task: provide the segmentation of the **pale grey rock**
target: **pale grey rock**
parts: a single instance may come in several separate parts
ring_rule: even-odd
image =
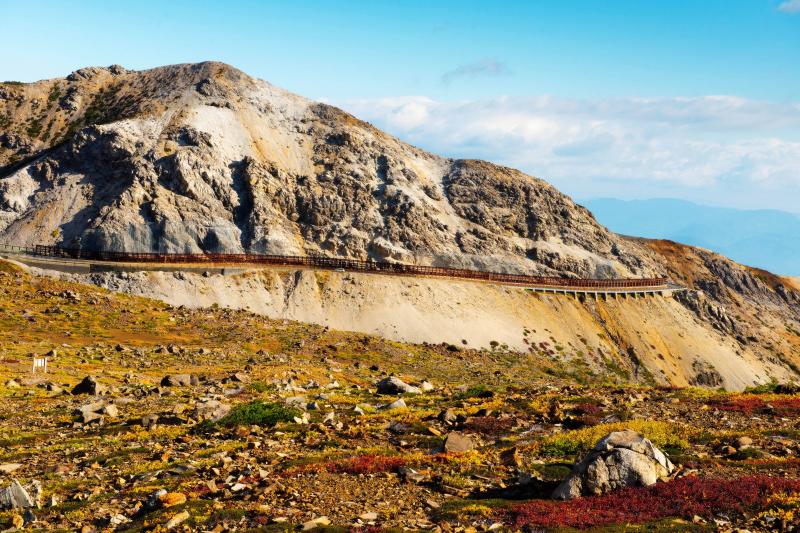
[[[553,493],[553,499],[571,499],[583,496],[599,495],[630,486],[647,486],[655,484],[659,479],[669,476],[674,470],[674,466],[664,454],[642,435],[632,430],[625,430],[611,433],[599,441],[591,452],[575,466],[571,475],[560,484]]]
[[[476,443],[474,439],[468,435],[456,432],[451,432],[446,436],[443,446],[445,452],[450,452],[461,453],[471,451],[476,447]]]
[[[8,474],[13,472],[22,467],[22,464],[16,463],[8,463],[4,464],[0,464],[0,474]]]
[[[15,479],[10,486],[0,489],[0,509],[5,509],[30,508],[36,506],[36,497],[30,493],[40,490],[35,486],[29,486],[27,489],[21,485],[19,481]]]
[[[75,413],[78,417],[78,421],[84,424],[96,422],[102,423],[105,415],[114,418],[119,417],[119,412],[116,405],[101,400],[99,401],[91,402],[76,408]]]
[[[383,405],[380,409],[388,410],[392,410],[397,409],[406,408],[407,406],[406,402],[401,398],[388,404]]]
[[[419,394],[423,391],[418,387],[413,386],[406,383],[393,375],[382,380],[377,383],[377,392],[380,394],[392,395],[401,394]]]
[[[201,399],[196,405],[194,413],[194,419],[202,421],[206,420],[215,421],[219,420],[229,413],[231,409],[231,405],[215,399]]]

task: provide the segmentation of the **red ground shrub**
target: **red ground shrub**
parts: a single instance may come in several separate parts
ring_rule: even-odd
[[[789,493],[800,492],[800,480],[755,476],[734,479],[702,478],[692,476],[654,485],[650,487],[625,489],[608,495],[582,498],[563,502],[551,500],[535,500],[515,506],[511,510],[510,520],[515,528],[535,527],[552,528],[570,527],[581,529],[617,523],[644,523],[672,517],[690,519],[696,515],[709,518],[721,512],[734,513],[765,507],[771,495],[782,492]]]
[[[368,455],[363,455],[342,460],[329,462],[325,466],[328,471],[334,473],[342,473],[354,475],[390,472],[396,472],[407,464],[405,460],[399,457]]]
[[[603,409],[599,406],[595,404],[589,403],[581,403],[574,406],[573,410],[576,414],[589,415],[599,415],[603,413]]]
[[[709,402],[709,405],[723,411],[737,412],[746,414],[771,412],[780,415],[788,415],[800,413],[800,398],[779,398],[769,401],[756,396],[741,396],[732,398],[714,399]]]
[[[507,433],[512,430],[516,423],[516,419],[509,417],[505,418],[501,418],[489,416],[473,417],[468,419],[465,425],[465,430],[468,432],[479,433],[489,435],[499,435]]]

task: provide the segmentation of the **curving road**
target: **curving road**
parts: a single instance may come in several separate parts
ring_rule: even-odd
[[[107,263],[117,263],[149,265],[160,265],[259,266],[295,267],[398,275],[436,277],[475,280],[526,287],[534,289],[543,289],[547,292],[578,291],[625,292],[660,292],[677,288],[664,277],[652,278],[633,278],[599,279],[554,277],[479,271],[475,270],[336,258],[321,256],[287,256],[256,254],[185,254],[133,253],[113,251],[101,251],[38,245],[29,247],[0,244],[0,249],[10,253],[42,258]]]

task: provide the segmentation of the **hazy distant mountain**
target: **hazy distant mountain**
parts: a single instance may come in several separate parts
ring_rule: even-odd
[[[775,210],[744,210],[711,207],[673,199],[658,199],[626,201],[615,199],[594,199],[581,202],[593,212],[598,221],[617,233],[667,239],[710,249],[742,263],[787,275],[800,276],[800,216],[791,213]]]

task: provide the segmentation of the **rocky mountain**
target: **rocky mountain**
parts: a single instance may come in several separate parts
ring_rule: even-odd
[[[82,69],[63,79],[0,87],[0,114],[3,130],[0,140],[0,240],[23,244],[41,243],[127,251],[307,253],[597,277],[652,274],[654,268],[641,262],[627,243],[599,226],[590,214],[545,182],[514,170],[480,161],[443,159],[403,143],[333,107],[301,98],[221,63],[201,63],[134,72],[119,67]]]
[[[708,251],[672,243],[622,237],[606,229],[586,210],[542,180],[484,161],[447,159],[410,146],[333,107],[307,100],[219,63],[199,63],[134,72],[118,67],[81,69],[62,79],[0,85],[0,242],[132,251],[310,254],[582,277],[624,277],[666,275],[691,289],[669,300],[648,303],[547,301],[482,285],[352,275],[323,277],[301,272],[228,278],[166,273],[89,275],[82,280],[192,306],[219,304],[405,340],[486,345],[492,340],[516,349],[556,354],[553,342],[592,368],[621,368],[630,379],[739,388],[772,378],[793,379],[800,367],[800,291],[790,280],[740,265]]]

